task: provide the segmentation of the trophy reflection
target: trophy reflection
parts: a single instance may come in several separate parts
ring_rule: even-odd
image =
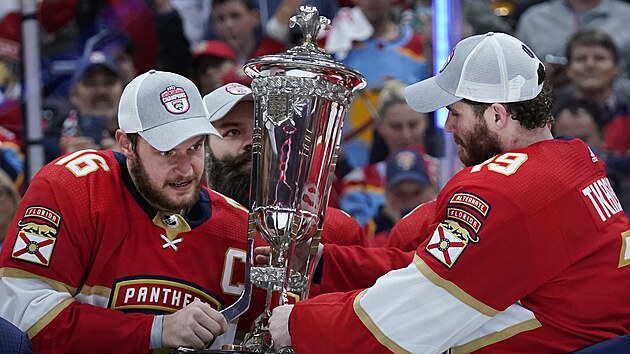
[[[344,117],[355,92],[367,85],[364,77],[354,69],[335,61],[314,43],[319,30],[328,28],[330,20],[319,15],[315,7],[301,6],[297,15],[291,18],[291,27],[299,24],[304,35],[304,43],[281,54],[264,56],[252,59],[244,65],[245,73],[251,77],[255,109],[253,137],[248,246],[245,290],[236,303],[222,311],[229,322],[248,309],[252,284],[267,290],[265,310],[258,318],[242,344],[228,349],[243,352],[274,352],[266,323],[274,306],[288,304],[290,297],[307,298],[339,148]],[[270,264],[264,267],[253,267],[253,240],[257,230],[271,247]],[[296,261],[296,244],[310,241],[309,255],[301,255],[300,259],[307,259],[306,265]],[[293,352],[289,347],[283,352]]]

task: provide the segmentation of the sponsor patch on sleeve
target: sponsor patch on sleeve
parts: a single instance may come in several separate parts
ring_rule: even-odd
[[[33,263],[47,267],[49,266],[57,239],[56,238],[61,220],[59,214],[49,208],[38,206],[33,206],[26,209],[24,216],[18,222],[19,230],[11,254],[12,258]]]

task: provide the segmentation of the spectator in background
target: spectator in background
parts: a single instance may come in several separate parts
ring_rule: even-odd
[[[570,81],[565,85],[556,90],[555,97],[559,99],[572,96],[587,98],[597,103],[602,111],[602,118],[606,124],[610,122],[615,115],[622,114],[628,111],[630,103],[630,79],[619,76],[619,53],[612,37],[602,31],[595,29],[577,31],[569,40],[566,45],[565,55],[567,59],[566,73]]]
[[[565,99],[555,103],[552,112],[554,119],[552,130],[554,137],[572,137],[581,139],[583,141],[598,153],[604,149],[604,131],[601,111],[596,103],[590,100],[582,98],[565,98]]]
[[[2,170],[0,170],[0,249],[1,249],[11,222],[17,209],[18,204],[21,198],[20,194],[16,188],[11,178]]]
[[[577,32],[568,42],[566,48],[566,56],[568,60],[567,73],[570,83],[559,89],[555,97],[560,100],[573,97],[583,97],[597,102],[602,112],[601,118],[606,129],[606,149],[623,153],[627,152],[630,148],[630,118],[630,79],[619,76],[618,58],[619,54],[611,36],[601,31],[592,29]]]
[[[386,244],[390,230],[401,218],[418,206],[435,198],[437,191],[437,187],[424,154],[415,147],[406,147],[393,152],[386,160],[386,180],[384,192],[385,201],[380,207],[376,216],[368,221],[366,233],[370,247],[380,247]]]
[[[93,47],[89,48],[86,52],[90,53],[97,51],[103,52],[106,57],[111,59],[119,69],[125,85],[135,78],[138,73],[134,60],[135,51],[133,43],[129,35],[123,32],[108,31],[104,31],[100,37],[95,42]]]
[[[24,156],[20,147],[17,141],[16,135],[12,132],[0,125],[0,170],[7,174],[10,179],[18,190],[21,189],[24,178]]]
[[[18,0],[4,0],[0,6],[0,126],[14,134],[16,143],[20,146],[23,146],[24,136],[24,129],[22,121],[21,102],[22,102],[21,93],[22,89],[21,78],[22,59],[21,40],[21,21],[20,4]]]
[[[214,40],[200,42],[193,50],[193,57],[192,80],[197,86],[203,96],[223,85],[223,78],[227,73],[235,70],[236,66],[236,54],[229,45],[221,41]]]
[[[331,29],[325,33],[324,47],[335,59],[356,69],[366,77],[369,86],[359,93],[351,107],[344,126],[342,149],[351,169],[368,164],[371,144],[373,140],[373,121],[377,114],[378,95],[388,79],[396,79],[408,84],[424,79],[428,76],[428,71],[424,48],[424,38],[410,27],[402,25],[394,20],[394,0],[355,0],[356,6],[352,8],[341,8],[333,20]]]
[[[247,60],[251,58],[263,55],[274,54],[280,52],[286,48],[285,44],[272,39],[267,36],[260,36],[260,23],[259,12],[254,6],[251,0],[212,0],[212,22],[213,28],[218,39],[223,41],[230,45],[237,57],[237,64],[242,64]]]
[[[191,56],[189,44],[183,30],[183,26],[178,13],[171,5],[169,0],[113,0],[91,1],[63,0],[42,0],[40,6],[40,20],[42,27],[42,53],[45,66],[44,77],[46,88],[45,95],[67,97],[76,60],[96,50],[107,52],[102,48],[90,46],[111,32],[122,32],[129,36],[133,50],[133,64],[136,73],[153,69],[157,69],[189,75]]]
[[[212,1],[204,0],[170,0],[171,5],[177,10],[183,22],[182,23],[184,32],[192,49],[193,49],[203,41],[206,37],[206,33],[209,27],[209,23],[211,19],[211,7]]]
[[[463,37],[491,32],[496,32],[511,33],[513,28],[502,18],[496,15],[493,8],[492,0],[463,0]]]
[[[388,152],[414,145],[424,150],[424,135],[431,115],[414,111],[406,102],[404,98],[405,83],[393,80],[386,84],[379,96],[379,118],[375,123],[376,129],[384,139]],[[385,201],[384,191],[386,174],[386,164],[384,160],[376,163],[366,165],[354,169],[342,180],[341,193],[339,204],[341,209],[347,212],[357,220],[361,226],[366,226],[369,220],[376,216],[380,207]],[[435,163],[431,157],[425,154],[424,158],[429,165],[431,176],[435,176]]]
[[[72,108],[68,114],[57,117],[48,129],[45,140],[47,159],[49,161],[63,154],[88,148],[99,149],[107,149],[115,146],[114,134],[117,128],[117,113],[119,101],[123,90],[123,78],[117,66],[101,52],[94,52],[80,62],[74,77],[70,101]]]
[[[563,70],[566,60],[564,50],[566,43],[575,32],[582,29],[598,29],[604,31],[612,37],[620,53],[620,75],[629,76],[630,38],[627,34],[628,25],[627,21],[630,16],[630,4],[617,0],[550,0],[530,7],[521,15],[516,25],[515,36],[528,45],[545,64],[552,84],[557,87],[566,82]]]

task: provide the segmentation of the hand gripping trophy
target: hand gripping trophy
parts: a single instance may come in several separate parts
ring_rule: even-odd
[[[331,20],[319,15],[315,7],[301,6],[297,15],[290,18],[290,26],[300,25],[304,36],[304,43],[281,54],[258,57],[250,60],[244,66],[245,73],[253,79],[252,86],[255,107],[247,261],[245,288],[238,301],[222,311],[229,323],[248,309],[253,284],[267,290],[265,310],[258,318],[242,344],[222,351],[267,353],[274,352],[267,328],[267,320],[273,307],[286,304],[292,293],[302,299],[307,298],[317,250],[340,143],[343,121],[354,92],[366,86],[365,78],[357,71],[336,61],[315,44],[315,38],[321,29],[328,29]],[[270,265],[266,267],[253,267],[253,241],[257,230],[271,247]],[[299,267],[294,262],[296,244],[309,241],[310,249],[306,264]]]

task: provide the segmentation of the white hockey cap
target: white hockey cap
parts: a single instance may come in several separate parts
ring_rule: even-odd
[[[535,98],[542,90],[544,79],[544,65],[526,45],[516,38],[506,34],[489,32],[483,35],[477,35],[466,38],[456,44],[443,67],[435,76],[409,86],[405,90],[405,97],[408,104],[415,110],[419,112],[431,112],[454,103],[462,99],[485,103],[504,103],[524,101]]]
[[[231,111],[239,102],[246,101],[253,101],[252,90],[248,87],[239,83],[231,82],[233,83],[228,83],[214,90],[203,97],[203,100],[209,113],[209,119],[211,123],[221,119]]]
[[[192,81],[178,74],[153,70],[151,70],[135,78],[124,88],[119,105],[118,118],[119,127],[126,133],[137,133],[156,149],[160,151],[169,151],[186,140],[194,137],[210,134],[221,136],[208,120],[208,115],[201,96],[197,88]]]

